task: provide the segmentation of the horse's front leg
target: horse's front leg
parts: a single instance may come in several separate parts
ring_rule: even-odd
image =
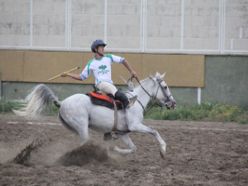
[[[124,154],[129,154],[135,152],[137,148],[136,147],[132,141],[128,134],[124,134],[126,135],[121,135],[120,138],[129,148],[128,149],[124,149],[120,148],[117,146],[114,147],[114,150],[119,153]]]
[[[138,132],[150,134],[154,136],[158,141],[160,145],[160,154],[163,159],[165,159],[166,147],[166,142],[163,140],[158,131],[149,127],[148,127],[141,123],[137,124],[133,124],[129,126],[129,130],[133,132]]]

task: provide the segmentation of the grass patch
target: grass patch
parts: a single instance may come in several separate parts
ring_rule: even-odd
[[[161,109],[160,107],[154,107],[145,114],[145,118],[149,119],[162,120],[174,120],[197,121],[208,121],[231,122],[236,122],[242,124],[248,124],[248,108],[242,108],[237,106],[222,104],[218,104],[204,103],[200,105],[184,106],[186,105],[179,106],[174,110]],[[23,102],[17,101],[6,101],[0,100],[0,113],[10,112],[14,109],[19,109],[24,105]],[[51,104],[44,112],[45,115],[55,115],[58,113],[58,109],[55,105]]]
[[[11,112],[13,108],[14,109],[18,109],[22,107],[23,105],[23,103],[19,101],[6,101],[0,100],[0,113],[2,113]]]
[[[174,110],[168,110],[157,107],[152,108],[145,116],[145,118],[161,120],[176,120],[197,121],[209,121],[230,122],[237,122],[241,124],[248,124],[248,109],[242,108],[235,106],[223,104],[218,104],[204,103],[200,105],[186,106],[179,106]]]

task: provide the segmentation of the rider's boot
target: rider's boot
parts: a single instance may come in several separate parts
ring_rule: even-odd
[[[122,102],[123,105],[125,109],[128,108],[133,105],[137,98],[137,96],[135,96],[129,99],[128,98],[124,93],[118,90],[115,94],[115,99],[116,99]]]

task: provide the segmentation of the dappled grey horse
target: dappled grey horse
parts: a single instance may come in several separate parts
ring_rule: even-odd
[[[51,90],[44,83],[36,86],[26,99],[27,103],[25,107],[20,110],[14,110],[15,113],[22,116],[34,118],[40,115],[45,107],[52,101],[59,109],[59,117],[64,126],[79,135],[81,139],[82,145],[89,139],[89,128],[105,133],[109,133],[113,130],[115,117],[114,110],[105,107],[92,104],[90,97],[84,94],[75,94],[60,102]],[[114,150],[122,154],[127,154],[135,151],[136,147],[129,136],[129,132],[138,132],[150,134],[156,138],[160,145],[160,153],[162,158],[165,158],[166,144],[158,132],[158,131],[147,126],[142,123],[143,119],[143,114],[148,104],[152,100],[156,100],[161,106],[165,106],[168,108],[175,108],[176,103],[166,83],[163,79],[164,75],[157,73],[153,76],[151,76],[139,82],[132,92],[127,92],[127,95],[137,95],[137,100],[134,105],[124,111],[124,110],[117,111],[118,117],[115,128],[118,132],[118,137],[129,147],[125,149],[114,146]]]

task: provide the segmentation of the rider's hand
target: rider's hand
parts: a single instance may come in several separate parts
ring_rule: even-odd
[[[67,77],[67,73],[63,73],[62,72],[61,77]]]
[[[134,78],[138,78],[137,73],[133,70],[131,73],[131,77]]]

